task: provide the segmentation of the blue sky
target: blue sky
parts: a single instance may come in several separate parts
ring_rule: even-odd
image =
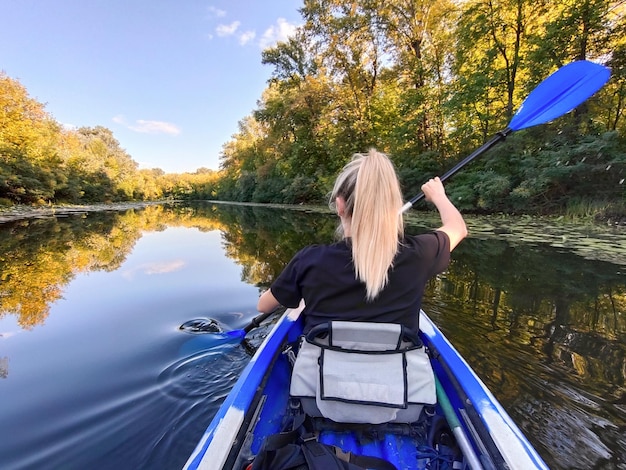
[[[55,120],[67,126],[103,126],[111,129],[122,147],[143,168],[160,168],[167,172],[191,172],[201,167],[218,169],[221,148],[238,129],[238,122],[255,109],[272,71],[271,66],[261,65],[261,49],[286,38],[302,21],[298,10],[302,5],[302,0],[0,0],[0,69],[26,87],[31,97],[43,103]]]

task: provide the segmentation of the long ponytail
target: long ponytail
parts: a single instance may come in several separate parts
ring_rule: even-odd
[[[331,206],[338,196],[344,198],[346,214],[351,220],[352,254],[356,277],[366,284],[367,300],[375,299],[388,282],[388,274],[398,250],[399,240],[403,233],[403,220],[399,210],[403,203],[399,182],[393,164],[386,155],[372,149],[366,154],[355,154],[350,162],[346,165],[336,181],[331,197]]]

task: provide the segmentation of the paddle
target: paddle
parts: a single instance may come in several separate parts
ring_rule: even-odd
[[[247,326],[240,330],[234,330],[223,334],[230,338],[238,338],[243,339],[247,333],[256,328],[265,320],[281,309],[276,309],[276,310],[266,313],[261,314],[253,318]]]
[[[506,138],[512,132],[548,122],[557,118],[572,110],[582,103],[596,92],[606,83],[610,76],[610,70],[602,65],[583,60],[570,63],[562,67],[541,82],[524,101],[506,128],[498,133],[478,149],[458,163],[440,178],[442,182],[455,174],[466,165]],[[420,193],[407,202],[401,209],[401,213],[405,212],[425,196]]]
[[[183,344],[179,349],[179,355],[186,357],[201,351],[231,344],[238,344],[243,342],[246,349],[253,350],[252,346],[245,343],[245,337],[247,333],[261,325],[261,323],[274,314],[278,312],[283,312],[284,308],[278,308],[271,312],[261,314],[252,319],[249,324],[242,329],[234,330],[225,332],[221,331],[213,331],[209,329],[204,330],[198,329],[193,331],[194,336]],[[210,327],[212,323],[208,322]]]

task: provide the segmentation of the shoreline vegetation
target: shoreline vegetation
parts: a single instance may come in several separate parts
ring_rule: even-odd
[[[103,211],[116,211],[132,209],[140,209],[154,205],[178,203],[183,204],[188,201],[174,200],[161,200],[159,201],[144,201],[109,203],[102,203],[82,205],[74,204],[44,205],[16,205],[0,207],[0,224],[31,218],[40,218],[62,216],[73,214]],[[534,214],[517,214],[489,213],[475,214],[471,212],[463,213],[468,216],[508,217],[514,218],[519,217],[541,220],[548,220],[579,223],[584,224],[605,225],[626,228],[626,212],[620,211],[613,213],[601,210],[587,210],[583,211],[569,211],[563,214],[540,215]],[[281,204],[212,200],[204,201],[217,204],[253,206],[286,208],[294,210],[317,211],[323,210],[327,206],[321,205],[297,204]],[[412,217],[409,212],[408,217]]]
[[[82,213],[102,211],[115,211],[131,209],[140,209],[152,205],[156,205],[168,203],[173,201],[144,201],[140,202],[103,203],[99,204],[79,205],[16,205],[4,207],[0,207],[0,224],[31,218],[42,218],[60,216]]]

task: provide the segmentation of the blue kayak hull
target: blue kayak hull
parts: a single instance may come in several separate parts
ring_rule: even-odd
[[[287,357],[280,353],[286,343],[297,341],[302,331],[302,323],[299,318],[300,309],[287,311],[274,327],[247,366],[210,424],[185,465],[184,469],[234,469],[245,468],[247,462],[258,453],[265,437],[280,431],[287,408],[291,369]],[[459,421],[454,433],[463,451],[467,467],[490,469],[495,468],[528,470],[548,468],[531,444],[491,393],[425,313],[420,312],[420,337],[432,353],[432,365],[441,388],[451,405],[451,411]],[[346,452],[383,458],[403,470],[425,468],[428,458],[414,435],[389,428],[384,432],[376,432],[376,439],[369,437],[364,442],[357,433],[341,430],[326,430],[320,433],[319,441],[340,447]],[[445,414],[438,405],[436,411],[445,421]]]

